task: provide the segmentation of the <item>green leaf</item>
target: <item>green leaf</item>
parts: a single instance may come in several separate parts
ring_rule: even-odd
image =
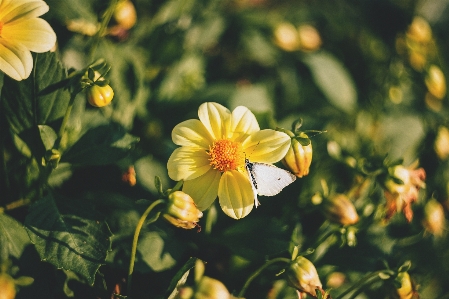
[[[349,73],[340,61],[339,61],[331,54],[324,51],[312,53],[304,56],[303,60],[309,67],[316,84],[331,103],[336,107],[347,113],[350,113],[355,110],[357,103],[357,94],[354,83]]]
[[[101,265],[105,263],[107,252],[111,250],[111,233],[108,226],[103,220],[103,216],[98,213],[85,202],[81,201],[71,201],[66,198],[56,198],[51,194],[48,195],[36,202],[30,207],[30,211],[25,220],[25,226],[31,240],[39,254],[41,259],[50,262],[58,268],[74,271],[83,276],[90,284],[94,283],[95,275]]]
[[[66,111],[70,96],[68,91],[64,90],[59,90],[41,97],[37,95],[39,91],[52,84],[60,81],[66,78],[66,71],[57,58],[55,53],[48,53],[38,54],[34,57],[35,66],[32,73],[28,79],[19,82],[5,76],[4,89],[3,87],[1,98],[5,107],[5,114],[11,127],[15,133],[20,134],[24,131],[38,125],[52,125],[56,121],[62,119]]]
[[[55,131],[50,127],[46,125],[39,125],[38,127],[42,141],[46,150],[52,149],[57,138],[57,135]]]
[[[2,253],[6,253],[16,258],[20,258],[26,246],[30,244],[30,240],[22,224],[13,218],[1,212],[0,217],[0,239],[1,249]]]
[[[186,281],[190,271],[195,265],[197,258],[193,257],[191,257],[175,275],[172,279],[165,295],[164,298],[173,299],[178,293],[178,287],[184,285]]]
[[[70,96],[67,90],[60,89],[49,94],[38,96],[38,92],[50,85],[60,81],[66,78],[66,72],[57,58],[55,53],[46,53],[35,55],[34,60],[35,66],[29,78],[19,82],[9,78],[5,77],[1,98],[4,109],[4,113],[13,132],[19,136],[29,147],[34,157],[40,159],[44,154],[45,150],[42,144],[40,134],[37,125],[46,125],[51,126],[55,130],[59,129],[59,124],[66,111]]]
[[[68,149],[66,153],[64,153],[61,160],[72,164],[81,165],[101,165],[110,164],[126,156],[134,144],[138,142],[138,138],[127,133],[125,129],[120,125],[116,123],[111,123],[107,124],[101,124],[92,128],[82,128],[87,130],[72,147]]]

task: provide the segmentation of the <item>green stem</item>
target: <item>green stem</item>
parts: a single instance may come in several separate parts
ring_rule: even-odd
[[[71,93],[71,94],[67,109],[62,122],[58,133],[58,137],[55,143],[54,148],[58,150],[60,150],[61,141],[70,116],[76,96],[81,90],[82,89],[80,89]]]
[[[374,278],[379,276],[380,273],[389,272],[389,270],[381,270],[369,274],[362,278],[337,297],[333,299],[341,299],[348,294],[357,289],[361,288],[369,281]],[[354,298],[354,296],[349,297],[352,298]],[[357,291],[356,294],[358,294]]]
[[[169,193],[171,194],[172,193],[176,191],[179,191],[180,190],[182,186],[184,181],[182,180],[180,181],[178,181],[175,186],[171,189]]]
[[[133,239],[131,255],[127,282],[127,291],[129,295],[131,289],[132,275],[133,273],[136,254],[139,235],[142,228],[148,215],[156,206],[165,202],[164,200],[160,199],[152,203],[145,211],[140,218],[136,228],[135,231]],[[158,215],[150,222],[146,224],[149,224],[157,220],[158,216]]]
[[[91,59],[93,58],[100,40],[105,34],[108,25],[114,13],[114,12],[119,0],[111,0],[109,6],[103,15],[103,17],[101,21],[99,30],[98,31],[93,38],[93,42],[92,46],[90,50],[89,57]]]
[[[278,257],[280,258],[275,258],[266,262],[265,264],[260,267],[248,278],[238,295],[239,298],[243,297],[246,291],[250,284],[264,269],[273,264],[277,262],[282,262],[288,264],[292,261],[291,260],[287,258],[286,258]]]

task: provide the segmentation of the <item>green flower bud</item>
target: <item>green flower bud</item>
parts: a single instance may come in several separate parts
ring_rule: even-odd
[[[423,225],[426,231],[436,236],[442,236],[444,232],[445,228],[446,221],[443,207],[436,199],[432,199],[424,206],[424,214]]]
[[[400,287],[396,289],[398,295],[400,299],[410,299],[414,296],[414,291],[410,276],[407,272],[400,272],[395,280],[399,283]]]
[[[223,283],[215,279],[205,276],[203,276],[199,282],[197,286],[194,294],[192,299],[230,299],[231,295]]]
[[[95,85],[94,85],[88,88],[88,90],[87,99],[89,103],[90,104],[95,107],[103,107],[109,105],[112,100],[114,96],[114,92],[110,85],[101,86]]]
[[[181,191],[175,191],[169,195],[168,200],[168,204],[166,210],[164,214],[164,218],[174,225],[186,229],[190,229],[195,227],[198,225],[197,223],[203,214],[196,206],[192,198],[187,194]]]
[[[296,289],[301,292],[305,292],[313,296],[317,295],[315,289],[322,289],[322,284],[320,280],[316,269],[312,262],[302,256],[298,256],[295,260],[291,262],[288,268],[286,269],[287,281],[290,286]]]
[[[351,225],[355,224],[359,221],[359,217],[355,208],[353,204],[346,195],[342,194],[337,194],[337,195],[327,198],[323,201],[323,207],[322,211],[327,219],[332,222],[343,225]]]
[[[312,145],[311,141],[308,145],[303,145],[295,138],[291,138],[291,145],[286,155],[282,161],[283,164],[293,172],[296,176],[300,178],[304,176],[308,175],[312,159]],[[308,139],[308,136],[304,133],[301,132],[298,137],[304,139]]]

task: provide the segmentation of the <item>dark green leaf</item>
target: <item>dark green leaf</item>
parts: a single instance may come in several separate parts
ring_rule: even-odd
[[[52,149],[57,138],[57,134],[56,133],[50,126],[44,125],[39,125],[38,128],[39,128],[40,136],[46,150]]]
[[[107,124],[103,124],[89,129],[86,133],[82,135],[76,143],[63,154],[62,161],[68,162],[72,164],[83,165],[103,165],[112,163],[126,156],[132,147],[139,139],[127,133],[125,129],[120,125],[116,123],[111,123]]]
[[[178,291],[178,287],[182,286],[186,281],[190,271],[195,265],[197,258],[193,257],[191,257],[175,275],[172,279],[164,297],[164,298],[173,299],[177,295]]]
[[[57,267],[62,269],[71,270],[83,276],[90,284],[94,283],[95,275],[102,263],[104,265],[107,252],[111,250],[111,233],[107,224],[103,221],[103,217],[85,202],[79,201],[71,201],[66,198],[55,198],[50,194],[36,202],[30,207],[30,211],[25,220],[25,226],[31,240],[34,244],[42,260],[48,261]]]
[[[356,108],[357,102],[357,93],[351,76],[343,65],[332,55],[324,51],[312,53],[304,56],[304,61],[309,67],[316,84],[331,103],[336,107],[347,113],[351,113]]]
[[[16,258],[20,258],[26,246],[30,244],[30,240],[23,225],[13,218],[1,212],[0,217],[0,247],[3,255],[4,250],[7,254]]]

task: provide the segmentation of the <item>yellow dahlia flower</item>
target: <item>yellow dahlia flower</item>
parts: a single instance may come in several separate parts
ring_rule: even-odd
[[[33,66],[33,60],[30,51],[38,53],[47,52],[55,45],[56,39],[55,33],[49,24],[44,20],[38,17],[46,13],[49,9],[48,5],[42,0],[0,0],[0,70],[15,80],[20,81],[29,77]]]
[[[184,180],[183,191],[191,196],[200,210],[208,209],[218,195],[220,205],[225,214],[236,219],[242,218],[249,214],[255,204],[253,190],[245,166],[245,157],[253,162],[272,163],[279,161],[284,157],[290,146],[290,137],[284,133],[269,129],[261,130],[254,115],[248,108],[240,106],[231,111],[217,103],[208,102],[201,105],[198,112],[199,118],[187,120],[175,126],[172,132],[173,142],[181,147],[177,148],[170,157],[167,165],[170,178],[176,181]]]

